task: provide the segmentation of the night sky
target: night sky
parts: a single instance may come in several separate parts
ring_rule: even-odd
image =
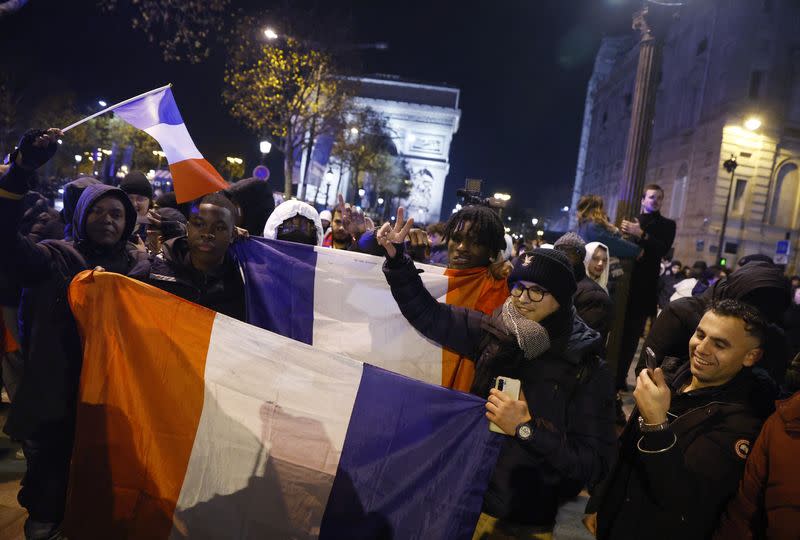
[[[544,213],[569,203],[576,162],[586,88],[601,36],[629,31],[632,11],[641,4],[635,0],[502,0],[494,2],[409,0],[401,2],[362,0],[347,3],[330,1],[330,5],[349,12],[355,42],[388,42],[389,50],[366,52],[359,60],[363,74],[387,73],[422,82],[441,83],[461,88],[462,121],[450,153],[451,168],[445,189],[443,217],[455,203],[455,193],[467,176],[485,179],[485,192],[506,191],[513,195],[512,204]],[[204,64],[165,63],[157,46],[149,44],[141,32],[132,29],[124,11],[114,15],[102,15],[93,0],[32,0],[21,12],[0,19],[0,42],[3,52],[0,65],[27,94],[22,107],[32,107],[42,96],[64,89],[72,90],[86,108],[101,98],[111,103],[170,82],[182,115],[199,149],[214,163],[227,154],[247,157],[249,171],[258,159],[257,138],[228,116],[220,97],[225,54],[220,46]],[[233,0],[244,8],[269,5],[267,1]],[[272,158],[271,169],[281,166]]]

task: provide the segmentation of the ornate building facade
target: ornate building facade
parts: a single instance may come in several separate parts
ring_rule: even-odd
[[[461,114],[459,107],[460,91],[456,88],[403,81],[394,77],[371,77],[358,79],[357,105],[371,108],[386,117],[399,155],[405,159],[411,171],[412,190],[408,200],[403,201],[409,216],[420,222],[431,223],[440,220],[442,200],[445,180],[449,171],[449,153],[453,136],[458,131]],[[344,187],[350,182],[343,182]]]
[[[800,42],[800,3],[790,0],[713,0],[687,3],[677,20],[671,23],[664,44],[661,77],[657,92],[653,132],[645,182],[660,184],[666,192],[662,214],[675,219],[678,225],[674,256],[684,262],[700,260],[715,264],[719,246],[729,265],[745,255],[755,253],[775,255],[778,241],[789,240],[788,270],[797,271],[800,242]],[[609,38],[603,41],[589,86],[574,196],[592,193],[604,196],[610,216],[616,212],[637,63],[638,49],[635,38]],[[733,156],[738,164],[732,176],[723,164]],[[720,243],[726,209],[728,220]]]

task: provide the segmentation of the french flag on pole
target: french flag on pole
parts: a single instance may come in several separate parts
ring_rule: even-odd
[[[177,202],[185,202],[227,188],[228,184],[199,151],[192,140],[183,121],[171,90],[171,85],[167,85],[111,106],[62,129],[65,132],[97,116],[111,111],[131,125],[147,133],[157,141],[166,155],[173,181]]]
[[[144,96],[114,109],[115,114],[133,126],[144,131],[157,140],[166,156],[173,179],[177,202],[186,202],[207,194],[227,188],[228,184],[198,150],[191,138],[181,116],[170,87],[166,87],[158,91]]]
[[[84,356],[64,531],[72,539],[330,539],[455,540],[471,538],[503,438],[489,431],[482,398],[412,379],[242,323],[118,274],[87,271],[77,276],[69,287],[69,300],[83,338]]]

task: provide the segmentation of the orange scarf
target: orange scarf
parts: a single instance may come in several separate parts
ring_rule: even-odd
[[[509,294],[507,280],[496,280],[489,274],[486,266],[462,270],[446,269],[445,274],[449,278],[446,302],[451,305],[468,308],[480,311],[486,314],[490,314],[505,301]],[[456,390],[468,392],[473,381],[475,370],[474,359],[468,359],[443,348],[442,367],[442,385]]]

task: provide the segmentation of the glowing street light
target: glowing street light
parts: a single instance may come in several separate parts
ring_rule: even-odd
[[[268,154],[271,150],[272,145],[269,141],[265,140],[261,140],[259,144],[259,148],[261,153],[264,154]]]
[[[539,219],[537,218],[533,218],[532,221],[532,225],[534,226],[538,225],[539,221]]]
[[[107,102],[101,99],[102,100],[98,100],[98,105],[105,108],[106,106],[107,108]]]
[[[275,40],[278,38],[278,34],[270,27],[268,27],[264,29],[264,33],[265,37],[269,40]]]
[[[74,159],[76,163],[80,163],[82,160],[83,156],[78,154],[77,153],[74,157]]]
[[[761,127],[762,123],[760,119],[756,117],[750,117],[745,121],[744,126],[747,130],[751,131],[755,131]]]
[[[226,159],[229,163],[233,164],[240,165],[243,163],[243,159],[238,157],[235,157],[227,156]]]
[[[364,188],[358,190],[358,195],[363,198],[366,192]]]
[[[329,166],[329,168],[324,175],[324,178],[325,182],[329,184],[333,182],[334,178],[334,174],[333,170]]]
[[[541,237],[544,236],[544,231],[542,230],[538,230],[537,232],[537,236]]]
[[[350,133],[355,136],[359,134],[359,132],[358,128],[354,127],[350,128]]]
[[[377,202],[379,205],[383,205],[385,201],[384,200],[383,198],[379,198],[378,197]]]
[[[510,194],[502,193],[495,193],[493,198],[503,201],[509,201],[511,198]]]
[[[569,206],[565,206],[561,208],[561,211],[564,212],[568,212],[569,210]]]

